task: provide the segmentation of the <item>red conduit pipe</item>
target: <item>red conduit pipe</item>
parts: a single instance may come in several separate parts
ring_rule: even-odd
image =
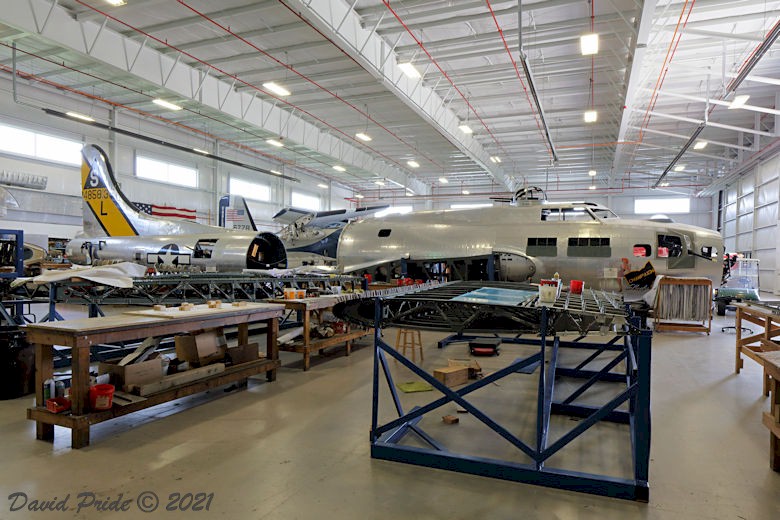
[[[468,107],[474,114],[498,147],[504,154],[508,156],[508,154],[503,148],[493,133],[471,104],[466,97],[449,76],[428,51],[423,44],[413,33],[391,6],[389,0],[382,0],[383,3],[401,25],[439,71],[447,80],[464,101]]]
[[[151,39],[158,43],[176,51],[205,66],[216,71],[225,76],[229,77],[235,81],[272,98],[310,117],[325,126],[342,135],[349,140],[366,148],[402,169],[406,168],[400,162],[361,142],[353,136],[334,126],[314,114],[264,90],[261,88],[240,78],[181,49],[169,43],[127,23],[101,10],[86,3],[82,0],[73,0],[77,3],[111,20]]]
[[[533,115],[538,129],[542,137],[542,140],[550,156],[552,157],[552,151],[543,131],[538,117],[536,113],[525,83],[522,79],[516,63],[509,48],[501,28],[498,22],[489,0],[485,0],[504,46],[525,94]],[[521,19],[519,23],[523,23]]]
[[[367,113],[329,89],[296,70],[293,66],[280,60],[233,31],[202,12],[189,5],[183,0],[176,0],[180,4],[219,28],[275,62],[286,69],[308,82],[327,93],[334,98],[345,104],[401,142],[429,161],[438,167],[443,169],[443,166],[406,141],[384,125],[373,118]]]

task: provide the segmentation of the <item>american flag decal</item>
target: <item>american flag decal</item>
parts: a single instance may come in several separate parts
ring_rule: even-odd
[[[226,221],[231,222],[243,221],[245,217],[245,210],[241,209],[227,208],[226,211]]]
[[[154,216],[160,217],[177,218],[189,220],[196,220],[196,210],[192,209],[171,207],[172,206],[161,206],[153,204],[134,202],[133,204],[142,212]]]

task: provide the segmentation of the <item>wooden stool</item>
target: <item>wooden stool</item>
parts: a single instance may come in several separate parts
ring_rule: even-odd
[[[407,349],[411,349],[411,359],[413,363],[416,363],[416,349],[419,348],[420,357],[421,363],[424,359],[420,331],[410,329],[398,328],[395,347],[398,352],[407,357]]]

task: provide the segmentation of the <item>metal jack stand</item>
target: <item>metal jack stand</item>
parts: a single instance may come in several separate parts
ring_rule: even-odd
[[[540,307],[539,338],[512,341],[538,346],[538,351],[472,383],[454,390],[445,386],[382,340],[380,327],[388,324],[388,311],[385,300],[377,298],[375,302],[375,333],[371,441],[371,458],[388,460],[564,489],[639,501],[649,501],[648,479],[650,440],[650,369],[651,335],[649,331],[638,329],[638,319],[623,330],[623,342],[589,343],[562,341],[558,336],[548,337],[552,313],[545,307]],[[624,424],[631,441],[630,458],[633,468],[633,478],[622,478],[547,466],[549,459],[600,421]],[[535,443],[526,443],[467,399],[469,394],[511,375],[536,363],[540,364],[536,410]],[[446,447],[447,439],[436,439],[422,428],[421,422],[429,412],[453,401],[530,459],[531,464],[455,453]],[[386,356],[391,356],[444,396],[406,412],[397,393]],[[577,400],[596,383],[611,383],[620,386],[619,391],[600,406],[578,404]],[[384,376],[398,417],[383,424],[379,424],[380,374]],[[550,420],[552,413],[584,418],[553,442],[550,438]],[[560,367],[559,352],[566,348],[594,351],[575,367]],[[563,399],[555,393],[555,377],[575,378],[583,383]],[[615,358],[596,369],[587,368],[597,357],[614,353]],[[426,447],[403,445],[404,437],[414,434]],[[625,372],[612,372],[621,362],[625,364]],[[628,405],[626,410],[617,410],[622,405]]]

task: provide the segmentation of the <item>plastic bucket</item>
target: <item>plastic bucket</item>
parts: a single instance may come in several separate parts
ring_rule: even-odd
[[[296,295],[296,289],[292,288],[285,288],[284,291],[284,298],[287,299],[295,299]]]
[[[571,280],[570,285],[570,292],[573,294],[581,294],[583,290],[584,286],[584,282],[581,280]]]
[[[296,291],[295,298],[298,299],[302,299],[306,298],[306,291],[304,288],[303,290],[299,289],[297,290]]]
[[[93,410],[106,410],[111,409],[114,390],[114,386],[110,384],[98,384],[89,388],[89,396],[90,408]]]

